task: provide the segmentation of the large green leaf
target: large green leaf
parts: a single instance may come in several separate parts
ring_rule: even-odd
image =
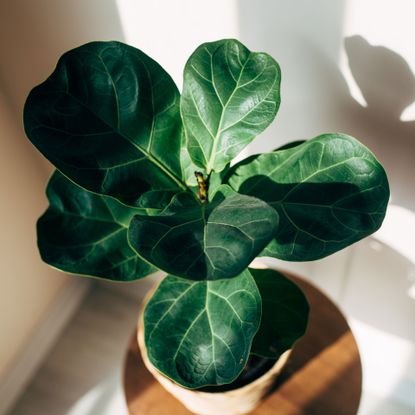
[[[291,348],[296,341],[304,335],[307,327],[309,308],[308,303],[302,291],[291,281],[281,273],[277,271],[269,269],[250,269],[249,270],[255,280],[261,296],[262,310],[261,324],[252,344],[251,353],[257,355],[268,358],[277,359],[282,353]]]
[[[189,154],[195,164],[204,169],[209,174],[211,170],[220,171],[248,144],[273,121],[279,106],[280,69],[274,59],[267,54],[250,52],[246,47],[236,40],[229,39],[203,44],[191,55],[185,67],[183,91],[181,102],[181,112],[188,142]]]
[[[247,163],[241,162],[240,166],[236,166],[228,182],[236,191],[262,199],[275,208],[280,217],[280,224],[275,237],[260,255],[276,257],[285,260],[298,261],[315,260],[331,254],[361,239],[377,230],[383,221],[389,197],[388,181],[384,170],[370,151],[352,137],[341,134],[324,134],[292,148],[254,157]]]
[[[169,206],[159,215],[152,216],[136,215],[131,222],[128,235],[131,246],[148,262],[171,274],[196,280],[230,278],[242,272],[257,255],[269,242],[275,233],[278,222],[278,216],[275,210],[259,199],[237,194],[227,186],[222,186],[217,191],[212,203],[202,204],[190,193],[181,193],[175,196]]]
[[[61,270],[77,274],[95,276],[118,281],[131,281],[145,276],[157,270],[140,259],[128,244],[127,237],[128,224],[132,216],[138,212],[143,213],[149,213],[147,209],[131,209],[111,198],[94,194],[74,184],[56,170],[50,180],[47,189],[47,195],[51,206],[40,218],[37,225],[38,245],[43,261]],[[149,204],[150,197],[141,204]]]
[[[246,364],[253,338],[260,324],[261,312],[261,301],[258,290],[253,279],[247,269],[243,273],[232,279],[216,281],[190,281],[170,275],[164,279],[147,305],[144,313],[145,339],[148,356],[153,365],[166,376],[185,387],[194,388],[210,385],[219,385],[231,382],[238,376]]]
[[[178,90],[169,75],[154,61],[139,50],[119,42],[92,42],[67,52],[61,57],[55,70],[47,80],[32,90],[27,100],[24,111],[24,121],[26,134],[35,146],[64,174],[82,187],[97,193],[113,196],[128,204],[134,204],[141,194],[151,189],[169,189],[184,190],[180,160],[181,123],[179,105],[180,98]]]

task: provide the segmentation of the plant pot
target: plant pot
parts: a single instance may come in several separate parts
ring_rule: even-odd
[[[196,414],[201,415],[239,415],[246,414],[253,410],[269,392],[289,357],[291,350],[288,350],[264,372],[259,369],[259,377],[254,378],[250,383],[229,390],[228,386],[215,388],[213,387],[193,390],[182,387],[160,373],[152,364],[148,358],[144,340],[144,331],[143,312],[146,304],[153,292],[152,290],[145,298],[142,305],[137,331],[138,343],[144,364],[149,371],[158,381],[163,387],[184,405],[187,409]],[[252,377],[249,373],[244,377]],[[234,382],[236,386],[239,382]]]

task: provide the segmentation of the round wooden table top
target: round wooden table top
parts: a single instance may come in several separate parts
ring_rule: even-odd
[[[362,372],[359,352],[354,337],[342,313],[321,291],[304,279],[285,273],[291,279],[303,290],[310,304],[310,316],[307,332],[296,344],[287,363],[272,392],[252,413],[256,415],[356,415],[361,395]],[[129,345],[124,367],[124,389],[130,415],[188,415],[192,414],[186,408],[163,388],[147,370],[142,362],[137,343],[136,334],[134,334]]]

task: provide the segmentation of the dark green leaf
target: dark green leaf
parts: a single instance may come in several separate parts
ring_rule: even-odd
[[[194,388],[210,385],[219,385],[231,382],[238,376],[246,364],[253,338],[260,324],[261,312],[261,302],[258,290],[253,279],[247,269],[235,278],[225,280],[193,282],[170,275],[164,279],[147,305],[144,313],[145,339],[148,356],[153,365],[166,376],[185,387]]]
[[[180,163],[181,124],[179,106],[179,92],[169,75],[154,61],[139,50],[119,42],[93,42],[64,53],[52,75],[46,81],[32,90],[25,105],[24,120],[26,133],[35,146],[64,174],[82,187],[97,193],[113,196],[128,204],[135,204],[140,195],[151,189],[185,190]]]
[[[267,54],[250,52],[246,47],[236,40],[227,39],[215,42],[202,44],[191,56],[185,66],[183,92],[181,103],[181,113],[186,133],[189,153],[194,163],[209,173],[213,170],[219,172],[248,144],[273,121],[280,103],[279,89],[280,81],[280,69],[274,59]]]
[[[281,273],[277,271],[269,269],[251,269],[250,267],[249,271],[254,278],[261,296],[262,310],[261,324],[252,344],[251,353],[257,355],[267,358],[277,359],[282,353],[291,348],[296,341],[304,335],[307,327],[309,308],[307,300],[301,290],[291,281]]]
[[[85,190],[69,181],[57,170],[50,179],[47,189],[47,195],[51,206],[40,218],[37,225],[38,239],[38,245],[43,261],[61,270],[72,273],[100,277],[111,280],[124,281],[136,280],[157,270],[140,259],[130,247],[127,240],[127,231],[129,222],[132,216],[138,212],[145,213],[146,209],[131,209],[111,198],[94,194]]]
[[[171,274],[196,280],[230,278],[241,273],[268,243],[275,233],[278,222],[278,216],[275,210],[259,199],[237,194],[227,186],[222,186],[218,190],[212,202],[203,206],[191,193],[182,193],[175,196],[170,204],[160,215],[152,216],[137,215],[132,219],[129,230],[129,240],[131,245],[146,261]]]
[[[335,252],[361,239],[377,230],[383,221],[389,197],[388,181],[384,170],[369,150],[353,138],[342,134],[324,134],[292,148],[254,157],[247,163],[242,162],[240,167],[236,166],[233,174],[228,180],[230,185],[240,193],[260,198],[276,209],[280,216],[280,223],[276,236],[261,254],[291,261],[303,261],[319,259]]]

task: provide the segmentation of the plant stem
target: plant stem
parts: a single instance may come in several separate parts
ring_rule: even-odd
[[[209,174],[205,179],[202,172],[195,171],[195,175],[197,180],[198,188],[198,197],[200,201],[204,204],[208,199],[209,179]]]

